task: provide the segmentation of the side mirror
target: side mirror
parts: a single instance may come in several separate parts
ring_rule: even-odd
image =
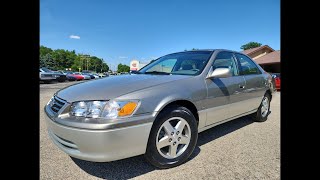
[[[208,76],[207,79],[216,78],[224,78],[231,77],[232,75],[231,70],[228,68],[217,68],[211,73],[212,74]]]

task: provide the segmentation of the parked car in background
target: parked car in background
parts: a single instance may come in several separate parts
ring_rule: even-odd
[[[67,80],[67,79],[66,75],[59,71],[52,71],[57,75],[59,76],[56,76],[56,80],[59,82],[63,82]]]
[[[50,70],[44,67],[42,68],[40,68],[39,71],[39,77],[40,81],[46,82],[50,82],[56,80],[57,75]]]
[[[92,74],[95,78],[96,79],[102,78],[98,75],[99,74],[94,73]]]
[[[89,80],[92,78],[88,75],[86,75],[79,72],[74,72],[74,74],[78,75],[83,76],[84,80]]]
[[[109,77],[109,73],[107,72],[106,72],[101,75],[104,77]]]
[[[276,89],[275,79],[273,75],[271,74],[273,73],[268,72],[272,78],[272,83],[269,85],[271,86],[270,89],[274,92],[278,91]]]
[[[61,72],[66,75],[70,73],[73,73],[73,71],[69,70],[58,70]]]
[[[90,76],[90,79],[95,79],[95,76],[93,74],[86,72],[85,73],[83,72],[80,74]]]
[[[68,74],[66,72],[62,70],[59,70],[57,71],[65,75]]]
[[[70,73],[66,73],[66,77],[68,80],[69,81],[76,81],[77,79],[74,75]]]
[[[270,89],[271,75],[267,73],[247,55],[234,51],[218,49],[214,50],[202,50],[179,52],[163,56],[139,70],[135,75],[125,75],[109,77],[70,86],[55,93],[45,107],[45,117],[49,136],[56,146],[71,156],[80,159],[97,162],[107,162],[144,154],[145,158],[153,165],[160,168],[169,168],[177,166],[188,160],[196,147],[198,137],[198,133],[218,125],[246,115],[251,115],[254,120],[260,122],[266,121],[270,112],[270,104],[273,94]]]
[[[280,91],[281,90],[280,83],[281,82],[280,73],[272,73],[272,75],[275,81],[275,86],[276,90]]]
[[[70,73],[66,73],[68,74],[66,75],[69,81],[73,81],[74,80],[79,81],[84,79],[84,76],[77,74],[76,74],[72,72],[68,72]]]

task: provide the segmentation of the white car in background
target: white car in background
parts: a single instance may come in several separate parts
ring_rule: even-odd
[[[90,80],[92,78],[88,75],[86,75],[79,72],[75,72],[74,74],[83,76],[84,78],[84,80]]]
[[[102,78],[97,74],[92,74],[95,78],[96,79]]]

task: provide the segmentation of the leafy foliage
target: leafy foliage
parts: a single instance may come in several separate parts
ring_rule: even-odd
[[[239,48],[245,50],[257,47],[259,47],[263,44],[256,42],[250,42],[248,43],[243,45]]]
[[[86,55],[82,54],[76,54],[75,50],[70,51],[62,49],[59,49],[53,50],[50,48],[44,46],[40,46],[40,58],[39,56],[40,63],[40,67],[46,67],[53,70],[64,70],[67,68],[71,68],[73,71],[86,70],[94,71],[99,73],[102,72],[106,72],[109,70],[109,66],[104,62],[102,58],[99,58],[95,56]]]
[[[120,64],[122,63],[118,64],[118,68],[117,72],[121,73],[122,72],[129,72],[130,71],[130,67],[124,64]]]
[[[185,49],[184,51],[189,51],[200,50],[197,48],[193,48],[190,50]]]
[[[51,67],[52,70],[57,70],[57,68],[55,67],[57,67],[56,63],[53,59],[51,55],[52,54],[47,54],[41,57],[40,58],[40,68],[43,67]]]

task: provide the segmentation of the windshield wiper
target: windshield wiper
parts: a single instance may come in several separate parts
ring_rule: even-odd
[[[148,72],[143,73],[146,74],[156,74],[167,75],[171,75],[171,73],[164,72],[156,71],[150,71]]]

